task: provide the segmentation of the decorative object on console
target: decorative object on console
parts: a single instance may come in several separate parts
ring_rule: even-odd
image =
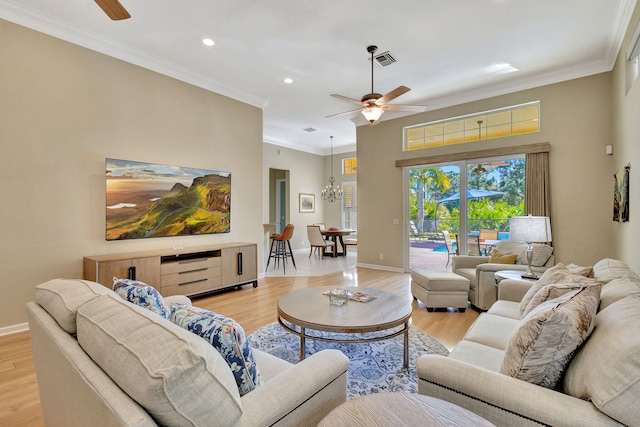
[[[535,216],[530,215],[526,216],[516,216],[511,218],[510,223],[510,240],[527,242],[527,247],[526,251],[528,268],[522,276],[524,278],[536,278],[538,277],[531,269],[533,254],[533,243],[547,243],[552,241],[550,218],[545,216]]]
[[[330,136],[331,141],[330,156],[330,164],[331,174],[329,180],[329,184],[322,191],[321,196],[322,200],[327,200],[330,202],[334,202],[343,198],[343,190],[337,185],[335,185],[335,180],[333,172],[333,136]]]
[[[106,158],[106,240],[136,239],[140,238],[225,233],[230,232],[231,174],[227,172],[155,164]]]
[[[629,222],[629,175],[630,165],[626,165],[624,169],[617,172],[614,176],[614,199],[613,220],[619,222]]]

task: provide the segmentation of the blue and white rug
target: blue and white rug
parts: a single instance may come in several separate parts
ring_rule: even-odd
[[[306,357],[324,349],[339,349],[350,359],[350,365],[348,373],[348,399],[362,395],[381,392],[395,392],[399,391],[417,393],[417,376],[415,368],[416,359],[423,354],[435,354],[448,355],[448,350],[434,338],[411,326],[409,333],[409,369],[403,368],[403,355],[404,348],[402,335],[381,341],[342,344],[306,339]],[[259,349],[292,363],[299,363],[300,341],[299,337],[284,330],[278,323],[274,322],[259,329],[247,338],[252,348]],[[322,332],[315,332],[321,336],[328,336],[333,334]]]

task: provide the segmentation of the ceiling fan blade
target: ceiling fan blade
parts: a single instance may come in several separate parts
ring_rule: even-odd
[[[399,87],[384,95],[376,101],[376,104],[381,105],[388,103],[390,101],[411,90],[411,89],[405,86],[399,86]]]
[[[337,94],[331,94],[330,96],[345,100],[351,102],[364,106],[366,104],[358,100],[341,95]]]
[[[124,7],[120,4],[118,0],[94,0],[107,15],[113,20],[122,20],[130,18],[131,16]]]
[[[329,115],[324,117],[327,118],[333,117],[337,116],[344,115],[356,112],[362,111],[363,109],[364,108],[360,108],[358,109],[352,110],[335,114]]]
[[[386,105],[381,107],[385,110],[405,111],[412,112],[421,112],[426,111],[427,107],[427,106],[404,105],[402,105],[384,104]]]

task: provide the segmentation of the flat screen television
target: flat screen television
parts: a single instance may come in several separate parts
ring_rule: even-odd
[[[218,171],[107,158],[106,163],[106,240],[138,239],[143,238],[226,233],[230,231],[231,173]]]

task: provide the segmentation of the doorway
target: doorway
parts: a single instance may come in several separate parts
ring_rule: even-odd
[[[289,202],[290,198],[289,193],[289,170],[273,169],[269,169],[269,224],[275,224],[275,233],[282,233],[285,227],[289,222],[290,215],[289,208]]]
[[[495,246],[497,240],[508,238],[509,217],[524,214],[524,171],[525,163],[524,154],[506,157],[478,159],[406,168],[405,177],[407,222],[408,227],[405,262],[405,269],[422,268],[450,268],[452,255],[489,253],[491,249],[489,244],[480,245],[480,232],[489,230],[498,237],[489,242]],[[445,236],[447,232],[451,241],[449,245]]]

